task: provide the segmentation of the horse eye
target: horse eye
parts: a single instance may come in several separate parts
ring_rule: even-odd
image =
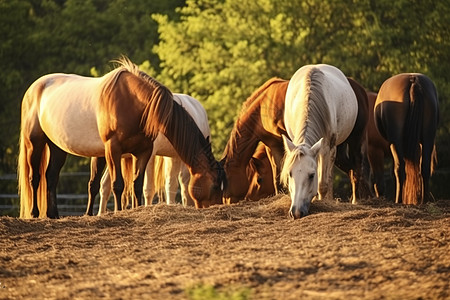
[[[290,177],[292,177],[292,171],[290,171],[289,174]]]
[[[257,183],[260,184],[262,183],[263,179],[260,177],[257,178]]]
[[[315,173],[310,173],[308,177],[309,180],[312,181],[314,179]]]

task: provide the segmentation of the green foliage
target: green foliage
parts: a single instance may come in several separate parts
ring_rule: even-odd
[[[420,72],[429,75],[436,83],[441,95],[441,103],[447,101],[450,90],[445,83],[449,81],[449,73],[444,71],[448,65],[450,49],[449,34],[449,21],[450,5],[428,1],[415,2],[405,1],[327,1],[312,0],[292,1],[267,0],[263,1],[221,0],[192,1],[187,1],[185,8],[178,9],[181,19],[174,21],[163,15],[152,16],[159,23],[160,42],[154,49],[161,59],[162,71],[159,78],[175,91],[188,93],[201,100],[207,109],[211,125],[214,151],[217,155],[223,150],[241,104],[257,87],[270,78],[276,76],[288,79],[300,67],[305,64],[328,63],[336,66],[371,90],[377,91],[383,81],[394,74],[404,72]]]
[[[218,291],[214,286],[210,285],[199,284],[191,287],[186,290],[186,294],[190,300],[244,300],[249,299],[250,295],[250,290],[245,288],[235,289],[228,289],[224,291]]]
[[[0,125],[3,133],[0,137],[0,174],[15,172],[20,122],[20,105],[23,95],[30,84],[39,77],[48,73],[60,72],[75,73],[83,75],[96,75],[103,74],[111,69],[110,61],[124,54],[138,64],[150,60],[155,67],[159,65],[158,56],[152,52],[152,47],[158,43],[157,23],[151,18],[151,14],[158,13],[168,14],[174,19],[174,8],[183,5],[185,1],[177,0],[157,1],[123,0],[28,0],[14,1],[0,0],[0,64],[2,68],[0,75],[0,85],[2,89],[0,96]],[[75,160],[69,160],[66,165],[74,164],[66,168],[76,169],[77,165],[86,166],[86,159],[80,163]]]

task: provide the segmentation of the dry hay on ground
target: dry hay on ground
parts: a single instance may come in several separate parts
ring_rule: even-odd
[[[0,299],[7,299],[84,299],[88,298],[127,299],[185,299],[193,296],[187,292],[197,286],[211,286],[218,292],[241,290],[252,299],[449,299],[450,255],[450,201],[440,201],[417,208],[395,205],[383,200],[370,200],[358,205],[346,203],[319,201],[312,204],[310,216],[294,221],[287,217],[290,201],[288,196],[277,196],[256,202],[244,202],[229,206],[217,206],[201,210],[178,206],[155,205],[98,217],[69,217],[58,220],[23,220],[7,217],[0,218],[0,235],[2,239],[0,254]]]

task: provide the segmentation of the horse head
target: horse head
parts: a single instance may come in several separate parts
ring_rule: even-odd
[[[291,198],[291,206],[289,212],[290,216],[296,219],[308,215],[310,204],[312,200],[317,194],[318,189],[317,158],[321,148],[323,139],[323,137],[311,147],[304,143],[297,146],[283,134],[283,141],[286,152],[283,169],[281,175],[281,181],[288,186]]]
[[[223,192],[227,184],[225,172],[221,164],[214,159],[212,163],[210,168],[206,169],[202,172],[191,173],[191,178],[189,184],[189,193],[193,200],[197,208],[205,208],[217,204],[222,204],[222,198]]]

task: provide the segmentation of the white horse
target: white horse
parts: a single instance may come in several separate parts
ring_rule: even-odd
[[[333,66],[323,64],[302,66],[293,76],[288,86],[286,95],[284,119],[286,128],[289,138],[282,136],[286,152],[281,175],[282,182],[289,187],[291,199],[290,215],[294,218],[299,218],[308,214],[310,203],[314,196],[319,195],[319,199],[333,196],[333,183],[332,170],[336,155],[336,146],[345,141],[353,129],[358,114],[358,105],[356,97],[346,77],[340,70]]]
[[[188,169],[182,161],[170,142],[161,132],[154,142],[152,155],[147,165],[145,173],[143,190],[145,205],[150,205],[155,194],[161,187],[161,177],[164,176],[163,181],[165,181],[165,196],[167,204],[176,204],[175,199],[177,192],[179,182],[181,197],[183,205],[195,205],[188,192],[188,186],[190,178],[190,174]],[[210,138],[210,129],[206,111],[199,101],[189,95],[173,93],[174,100],[182,106],[191,116],[206,139]],[[111,193],[111,181],[109,172],[105,171],[101,181],[100,196],[100,201],[98,215],[105,213],[108,199]]]

